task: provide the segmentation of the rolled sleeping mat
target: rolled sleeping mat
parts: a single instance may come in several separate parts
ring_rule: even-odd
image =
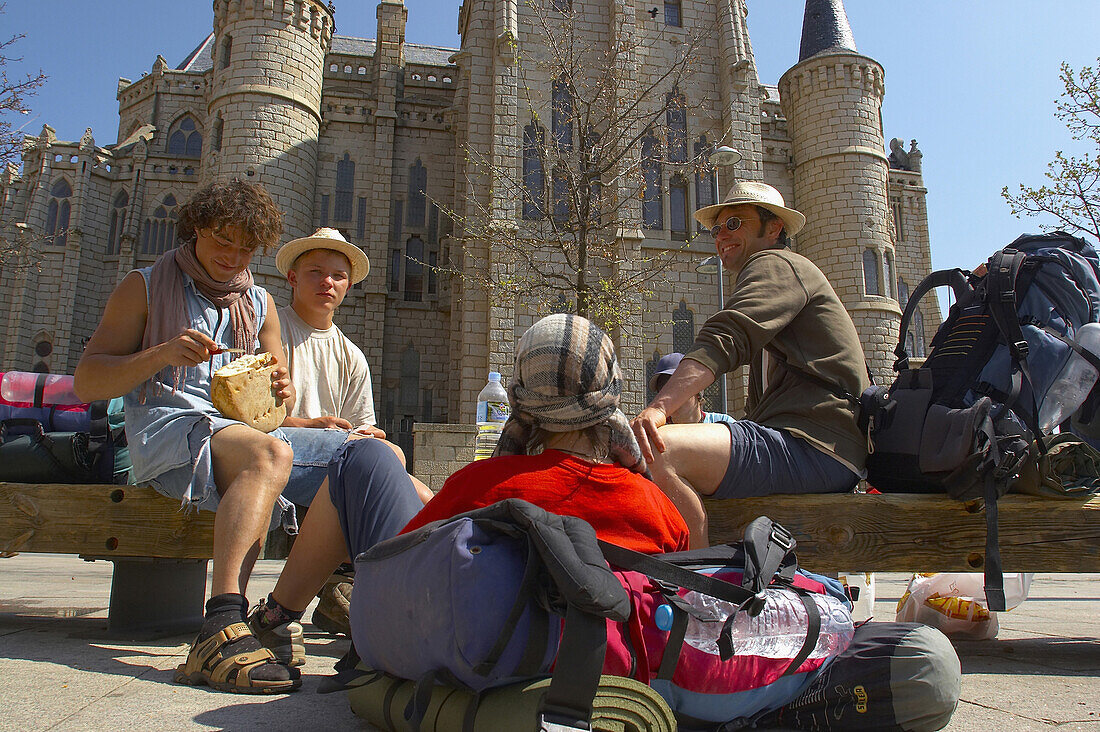
[[[476,699],[474,693],[452,687],[435,686],[420,727],[423,732],[463,732],[464,728],[474,732],[535,731],[539,705],[550,682],[549,678],[494,688],[483,692],[471,727],[466,727],[466,717]],[[674,715],[664,700],[648,686],[629,678],[603,675],[593,703],[592,732],[673,732],[677,729]],[[353,712],[373,725],[389,732],[414,732],[412,725],[404,716],[413,696],[416,683],[377,672],[373,678],[347,692]]]
[[[947,725],[957,705],[961,690],[961,668],[957,654],[947,637],[937,629],[917,623],[891,622],[868,622],[857,627],[851,645],[794,701],[758,722],[759,727],[789,727],[815,732],[821,730],[898,730],[902,732],[928,732],[941,729]]]

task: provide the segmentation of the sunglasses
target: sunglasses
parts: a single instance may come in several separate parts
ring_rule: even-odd
[[[723,224],[721,223],[717,224],[710,228],[711,235],[716,238],[723,228],[724,227],[730,231],[737,231],[745,221],[737,216],[730,216]]]

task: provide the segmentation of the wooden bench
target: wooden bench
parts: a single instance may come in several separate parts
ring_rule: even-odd
[[[203,615],[208,560],[213,556],[213,512],[181,512],[179,503],[143,486],[32,484],[0,483],[0,558],[20,552],[77,554],[86,560],[108,560],[114,563],[107,629],[112,633],[170,633],[197,630]]]
[[[985,560],[985,517],[980,501],[965,503],[940,495],[910,494],[826,494],[822,495],[781,495],[733,500],[706,500],[712,543],[740,540],[746,523],[764,514],[794,533],[799,564],[813,570],[911,572],[983,572]],[[999,543],[1005,572],[1100,572],[1100,498],[1057,500],[1009,494],[998,501]]]

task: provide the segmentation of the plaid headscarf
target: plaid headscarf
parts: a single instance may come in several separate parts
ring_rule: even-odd
[[[512,411],[503,428],[494,456],[527,454],[533,430],[537,428],[550,432],[565,432],[600,426],[607,435],[607,445],[593,445],[624,467],[638,473],[647,474],[647,467],[629,423],[619,407],[622,384],[622,376],[611,340],[603,331],[583,317],[565,314],[554,314],[541,319],[525,332],[517,347],[515,368],[508,390]]]

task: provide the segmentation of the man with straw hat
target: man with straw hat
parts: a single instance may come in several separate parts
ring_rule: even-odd
[[[859,396],[869,383],[862,348],[852,320],[822,272],[810,260],[787,249],[789,238],[805,225],[805,216],[787,206],[778,190],[760,182],[737,182],[721,203],[696,210],[695,219],[711,230],[719,257],[736,282],[725,305],[703,325],[692,347],[650,405],[633,420],[632,427],[657,484],[669,495],[691,527],[693,547],[707,545],[707,520],[699,495],[727,498],[784,493],[842,492],[852,489],[863,474],[867,449],[849,394]],[[746,418],[725,424],[668,424],[668,417],[718,376],[750,363],[750,389]]]
[[[376,426],[370,371],[364,353],[332,321],[351,286],[363,280],[369,272],[369,260],[361,249],[348,241],[334,228],[320,228],[311,236],[295,239],[282,246],[276,256],[276,266],[292,286],[292,302],[278,311],[292,380],[300,395],[285,426],[352,429],[384,438],[386,434]]]
[[[354,431],[352,436],[361,435],[384,439],[387,434],[376,426],[371,374],[364,353],[332,322],[350,287],[365,279],[370,269],[369,261],[364,252],[334,228],[319,228],[310,236],[291,240],[278,250],[275,263],[292,287],[292,302],[278,310],[291,378],[299,396],[283,426],[316,428],[318,432],[304,431],[300,439],[332,447],[326,454],[332,454],[342,441],[334,441],[332,430]],[[320,601],[312,616],[314,625],[332,634],[349,633],[347,614],[350,601],[353,571],[349,564],[332,576],[319,593]],[[310,504],[318,481],[303,471],[292,472],[285,495],[297,503]],[[431,499],[431,490],[414,476],[409,476],[422,502]],[[404,452],[395,444],[386,442],[405,466]],[[293,646],[302,630],[289,626]],[[318,465],[313,470],[325,474],[328,465]]]

